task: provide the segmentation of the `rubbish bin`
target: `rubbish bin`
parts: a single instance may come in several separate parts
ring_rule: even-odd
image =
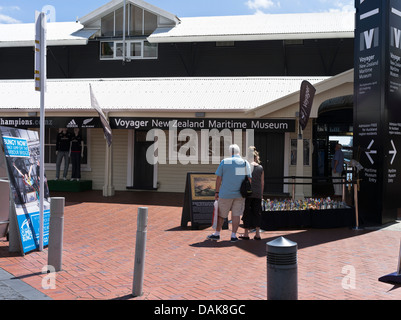
[[[267,296],[268,300],[298,300],[298,295],[297,256],[297,243],[291,241],[283,237],[280,237],[266,244],[267,258]]]

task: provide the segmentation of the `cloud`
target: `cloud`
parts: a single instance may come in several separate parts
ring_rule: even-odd
[[[5,24],[21,23],[22,22],[18,20],[6,15],[0,14],[0,23]]]
[[[3,24],[9,24],[20,23],[22,22],[8,15],[0,13],[0,23]],[[0,5],[0,11],[7,11],[5,12],[14,11],[19,11],[21,7],[15,6],[1,7]]]
[[[334,5],[334,8],[329,9],[330,12],[355,12],[354,1],[350,0],[346,0],[344,1],[335,1],[333,5]]]
[[[257,12],[261,10],[262,9],[268,9],[277,5],[271,0],[249,0],[245,3],[248,7],[248,8],[256,10]]]

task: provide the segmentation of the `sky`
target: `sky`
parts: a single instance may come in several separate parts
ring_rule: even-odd
[[[324,12],[333,11],[354,11],[354,0],[145,0],[149,3],[164,10],[181,17],[214,16],[244,15],[263,14],[292,13]],[[30,23],[34,22],[35,10],[46,12],[54,12],[52,19],[57,22],[74,21],[78,18],[82,17],[94,10],[111,1],[109,0],[0,0],[0,23]],[[43,9],[47,7],[52,10]]]

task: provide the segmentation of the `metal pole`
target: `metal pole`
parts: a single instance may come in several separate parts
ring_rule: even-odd
[[[359,218],[358,201],[358,185],[356,181],[354,184],[354,201],[355,211],[356,227],[353,229],[358,230],[359,228]]]
[[[123,5],[123,64],[126,60],[126,0],[124,0]]]
[[[401,241],[400,243],[400,247],[399,256],[397,270],[397,275],[401,275]]]
[[[144,207],[138,208],[137,227],[136,242],[134,271],[133,286],[132,294],[134,297],[143,296],[143,289],[144,267],[145,257],[146,241],[148,218],[148,208]]]
[[[295,200],[295,179],[293,176],[292,181],[292,200]]]
[[[44,214],[44,166],[45,162],[44,158],[45,126],[45,102],[46,80],[47,76],[46,67],[47,54],[46,33],[46,15],[42,12],[40,17],[42,25],[41,30],[41,41],[40,45],[41,55],[40,57],[41,61],[41,68],[40,81],[41,85],[40,98],[40,167],[39,196],[40,214],[39,235],[39,251],[43,251],[43,236]]]
[[[342,187],[342,202],[346,203],[345,202],[345,188],[346,180],[344,177],[342,181],[343,182]]]
[[[53,266],[56,272],[62,270],[62,262],[63,240],[64,218],[64,214],[65,198],[61,197],[51,197],[50,208],[51,215],[50,218],[49,234],[48,257],[48,265]]]

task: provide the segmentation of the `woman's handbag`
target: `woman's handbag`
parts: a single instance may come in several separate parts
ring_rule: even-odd
[[[246,160],[245,162],[245,177],[242,183],[240,188],[240,192],[243,198],[246,198],[251,196],[252,194],[252,189],[251,184],[248,178],[248,176],[246,172],[247,171]]]

